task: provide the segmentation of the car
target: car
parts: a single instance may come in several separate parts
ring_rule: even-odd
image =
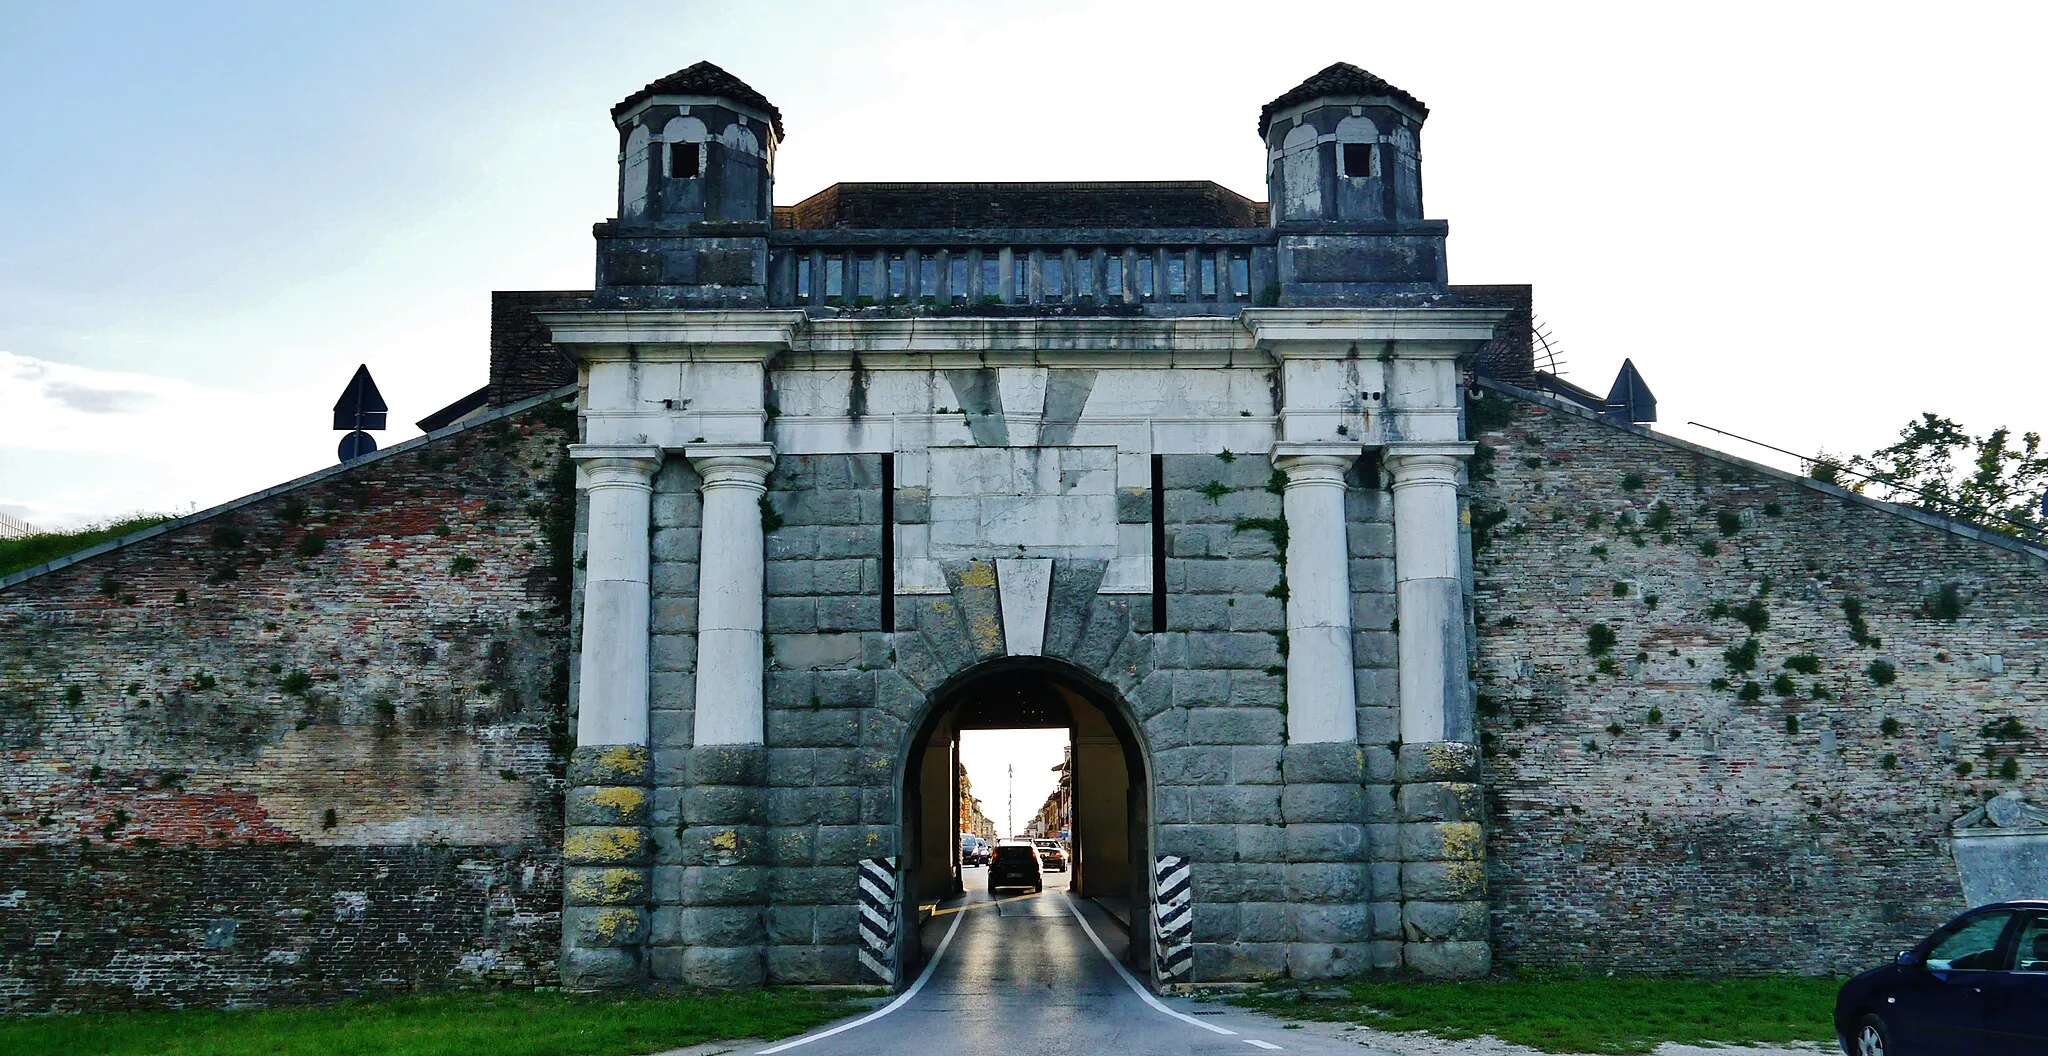
[[[1002,841],[993,848],[988,875],[988,892],[993,895],[1001,888],[1027,888],[1035,893],[1043,890],[1040,858],[1036,847],[1028,841]]]
[[[2020,900],[1985,905],[1963,913],[1888,964],[1853,977],[1839,988],[1834,1016],[1838,1040],[1848,1056],[2048,1056],[2048,900]]]
[[[969,836],[963,840],[962,864],[966,866],[986,866],[989,862],[991,852],[989,844],[981,838]]]
[[[1063,872],[1067,871],[1066,856],[1063,846],[1060,841],[1052,839],[1034,840],[1044,870]]]

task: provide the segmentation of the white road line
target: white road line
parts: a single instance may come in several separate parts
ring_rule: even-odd
[[[1072,897],[1067,895],[1068,907],[1094,946],[1138,996],[1154,1009],[1166,1015],[1220,1035],[1235,1036],[1237,1032],[1220,1026],[1208,1023],[1168,1008],[1137,980],[1111,953],[1082,915]]]
[[[895,1011],[913,999],[927,983],[947,949],[965,916],[964,912],[954,914],[954,919],[924,969],[911,987],[886,1006],[857,1020],[758,1051],[758,1056],[767,1056],[826,1038],[877,1020]]]
[[[1247,1044],[1266,1050],[1279,1050],[1283,1047],[1265,1041],[1253,1039],[1245,1039]]]

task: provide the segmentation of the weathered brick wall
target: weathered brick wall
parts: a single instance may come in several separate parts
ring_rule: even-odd
[[[567,664],[558,543],[567,544],[565,446],[575,419],[545,404],[254,499],[0,590],[0,1008],[26,1010],[54,1007],[283,1001],[382,988],[487,980],[529,985],[552,981],[559,934],[560,777]]]
[[[1490,449],[1491,477],[1473,483],[1480,708],[1488,774],[1493,935],[1500,962],[1648,971],[1745,970],[1845,971],[1872,965],[1962,908],[1956,871],[1942,839],[1951,821],[2000,790],[2041,787],[2044,674],[2044,561],[1807,483],[1558,408],[1493,393],[1483,402],[1511,413],[1475,436]],[[1964,606],[1954,620],[1929,613],[1944,584],[1956,586]],[[1861,605],[1864,645],[1844,608],[1849,598]]]

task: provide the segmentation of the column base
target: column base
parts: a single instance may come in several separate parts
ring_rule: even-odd
[[[1401,965],[1409,972],[1434,980],[1483,977],[1491,970],[1489,908],[1486,892],[1482,793],[1477,746],[1462,741],[1401,744],[1396,766],[1400,872]]]
[[[647,788],[652,771],[649,749],[640,745],[579,746],[571,755],[565,799],[563,949],[560,970],[564,987],[581,991],[633,987],[646,979],[645,952],[649,929],[649,895],[654,845],[647,824],[652,801]]]

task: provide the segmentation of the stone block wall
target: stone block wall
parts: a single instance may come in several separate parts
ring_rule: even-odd
[[[559,934],[565,596],[568,476],[562,453],[575,419],[544,401],[144,533],[115,548],[0,587],[0,1010],[276,1002],[460,982],[553,983]]]
[[[1626,971],[1850,971],[1876,964],[1964,907],[1945,839],[1948,824],[1995,793],[2016,788],[2040,797],[2048,690],[2043,558],[2016,546],[1566,408],[1494,388],[1474,415],[1484,471],[1473,487],[1479,707],[1486,755],[1492,931],[1497,957],[1509,965],[1587,965]],[[1960,611],[1941,613],[1942,588],[1952,586]]]

